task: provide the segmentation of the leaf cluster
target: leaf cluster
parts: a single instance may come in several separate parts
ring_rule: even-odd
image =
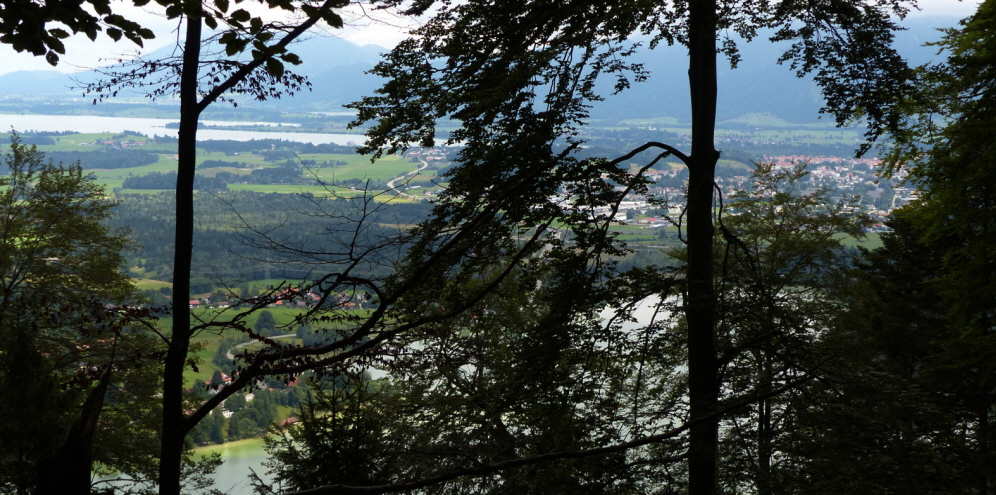
[[[99,32],[103,31],[116,42],[124,37],[141,47],[144,41],[155,38],[153,32],[137,23],[113,12],[110,0],[88,0],[80,2],[50,2],[31,0],[5,0],[0,11],[0,43],[9,44],[18,52],[27,51],[37,56],[45,56],[47,63],[56,66],[60,56],[65,54],[64,40],[76,33],[82,32],[91,40],[95,40]],[[47,27],[51,22],[66,27],[69,31],[59,27]],[[136,5],[146,4],[146,1],[135,1]]]

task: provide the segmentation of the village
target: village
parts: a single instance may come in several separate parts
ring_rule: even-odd
[[[846,158],[835,156],[816,156],[784,155],[762,157],[761,161],[773,163],[775,171],[791,170],[800,164],[806,164],[807,175],[798,194],[811,194],[819,188],[828,188],[834,201],[848,197],[859,198],[860,209],[876,221],[871,231],[882,231],[887,230],[883,223],[891,211],[917,199],[916,189],[906,183],[906,174],[901,170],[887,180],[876,176],[882,161],[877,158]],[[681,165],[673,164],[669,170],[648,170],[645,175],[656,183],[650,187],[645,195],[632,193],[620,202],[614,214],[611,207],[601,207],[592,212],[594,217],[613,215],[615,220],[621,223],[640,225],[649,228],[661,228],[673,225],[673,220],[681,215],[688,171]],[[750,178],[750,170],[746,168],[721,167],[717,171],[715,182],[725,199],[732,197],[736,191],[744,189]]]

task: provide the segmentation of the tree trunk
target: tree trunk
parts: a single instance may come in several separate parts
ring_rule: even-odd
[[[176,197],[175,248],[173,293],[173,323],[170,344],[165,358],[162,406],[163,422],[160,457],[159,480],[160,495],[179,495],[182,460],[184,449],[184,438],[187,432],[182,399],[183,387],[183,377],[190,340],[190,325],[191,317],[189,307],[193,225],[193,185],[195,170],[197,124],[199,119],[197,83],[202,24],[202,19],[197,15],[201,8],[198,2],[187,13],[180,95],[180,126],[178,134],[178,163]]]
[[[771,464],[773,449],[772,405],[773,399],[767,398],[758,402],[757,439],[757,464],[756,483],[757,495],[772,495],[772,481]],[[761,365],[759,372],[760,379],[757,385],[758,390],[770,391],[772,383],[772,359],[768,353],[762,352],[759,357]]]
[[[110,364],[102,375],[98,385],[90,392],[77,418],[60,447],[52,457],[43,460],[38,466],[38,481],[36,495],[66,495],[73,494],[88,495],[91,490],[91,478],[93,459],[92,443],[94,435],[112,372]]]
[[[692,136],[687,203],[688,297],[685,313],[688,327],[689,419],[693,424],[689,431],[688,465],[690,495],[715,495],[717,486],[718,420],[716,416],[719,389],[715,326],[715,296],[713,282],[713,239],[712,206],[715,167],[719,156],[714,146],[714,135],[717,94],[716,51],[716,0],[692,0],[689,5],[689,76],[692,112]]]

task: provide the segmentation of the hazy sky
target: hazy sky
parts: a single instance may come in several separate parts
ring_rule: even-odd
[[[42,58],[16,52],[7,45],[0,45],[0,74],[23,70],[59,70],[63,72],[72,72],[107,64],[119,58],[133,56],[137,47],[127,40],[115,43],[101,35],[94,43],[83,35],[77,35],[67,41],[67,52],[57,68],[50,66]],[[370,44],[391,47],[404,38],[404,26],[413,26],[413,21],[405,19],[391,19],[385,23],[378,23],[359,18],[353,20],[356,26],[333,33],[360,45]],[[156,39],[146,45],[142,52],[147,52],[175,42],[177,24],[122,3],[120,12],[128,18],[134,19],[156,32]],[[912,15],[940,15],[961,18],[971,14],[980,0],[920,0],[922,11]]]

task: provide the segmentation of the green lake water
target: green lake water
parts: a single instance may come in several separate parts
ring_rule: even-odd
[[[214,487],[226,493],[234,495],[249,495],[253,493],[249,478],[252,470],[265,480],[270,480],[266,473],[267,469],[263,464],[267,459],[262,438],[255,438],[225,444],[199,448],[194,451],[198,454],[206,454],[214,452],[219,452],[224,463],[216,470]]]

